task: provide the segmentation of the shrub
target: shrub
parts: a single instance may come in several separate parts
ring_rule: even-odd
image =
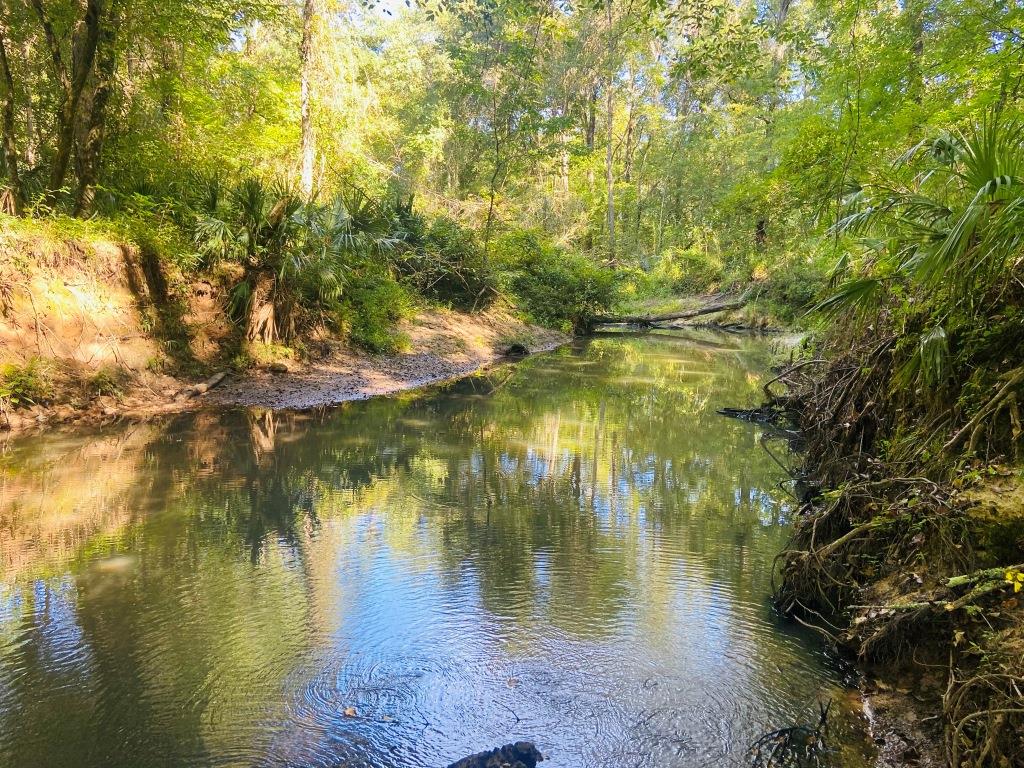
[[[353,274],[347,287],[347,291],[341,305],[342,326],[353,342],[372,351],[382,353],[397,352],[408,348],[409,340],[407,336],[396,329],[397,323],[413,314],[415,307],[413,296],[383,269],[372,272],[366,271]]]
[[[108,365],[101,368],[88,379],[87,387],[91,394],[98,396],[116,396],[120,394],[128,382],[129,376],[127,372],[119,366],[112,366]]]
[[[299,321],[310,314],[335,312],[345,292],[350,274],[354,280],[367,265],[377,264],[401,244],[400,233],[395,233],[390,209],[356,189],[345,189],[327,203],[306,202],[284,183],[270,183],[252,176],[222,190],[220,183],[210,182],[204,210],[195,217],[194,238],[202,263],[209,268],[224,262],[241,266],[241,280],[232,288],[229,312],[236,321],[246,326],[246,339],[267,344],[294,339]]]
[[[709,249],[704,242],[695,242],[684,248],[669,248],[663,252],[654,270],[656,277],[669,283],[677,291],[689,293],[706,293],[721,285],[723,279],[724,265],[717,252]]]
[[[500,286],[533,321],[543,324],[577,332],[585,328],[590,318],[608,311],[618,297],[618,284],[615,273],[594,263],[582,255],[568,252],[555,246],[538,233],[527,231],[513,231],[497,239],[494,245],[493,255],[496,267],[500,270]]]
[[[413,212],[411,201],[396,205],[395,213],[398,230],[402,233],[403,247],[395,249],[392,262],[401,279],[414,290],[429,299],[446,302],[463,309],[472,309],[492,296],[497,283],[474,233],[448,217],[438,217],[429,222],[423,215]]]
[[[52,396],[52,389],[43,362],[34,358],[23,365],[11,363],[0,366],[0,406],[19,408],[46,402]]]
[[[809,311],[821,297],[827,286],[827,278],[826,271],[821,264],[802,258],[793,258],[778,266],[768,275],[758,296],[770,302],[783,320],[788,321]]]

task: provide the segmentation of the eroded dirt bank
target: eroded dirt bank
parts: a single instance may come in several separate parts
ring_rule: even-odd
[[[902,400],[896,400],[885,362],[868,365],[853,355],[838,362],[813,357],[784,367],[764,413],[774,413],[785,424],[799,423],[806,447],[800,481],[811,490],[796,514],[793,537],[781,557],[775,604],[784,613],[813,628],[855,659],[864,677],[872,731],[880,747],[880,766],[951,766],[955,768],[1022,767],[1024,624],[1024,472],[1012,454],[981,456],[957,449],[955,435],[965,428],[955,423],[941,431]]]
[[[100,393],[88,398],[8,410],[0,414],[0,432],[12,433],[43,429],[58,424],[88,425],[137,420],[204,407],[256,406],[274,409],[306,409],[389,394],[458,378],[509,359],[511,354],[533,353],[556,348],[570,339],[564,334],[522,322],[503,309],[472,314],[430,309],[403,324],[402,330],[410,341],[406,351],[379,356],[358,350],[340,342],[321,342],[318,356],[304,361],[281,361],[237,372],[221,369],[199,379],[184,379],[142,370],[129,372],[116,391]]]
[[[500,306],[472,314],[428,307],[396,329],[407,342],[400,353],[374,355],[348,345],[324,331],[308,331],[296,345],[303,351],[282,348],[248,349],[227,314],[229,277],[213,272],[200,278],[186,276],[174,265],[139,246],[121,243],[103,234],[74,236],[42,226],[34,230],[0,230],[0,435],[45,428],[57,424],[97,424],[145,418],[207,406],[251,405],[272,408],[308,408],[392,393],[467,375],[509,356],[551,349],[569,340],[564,334],[525,323]]]

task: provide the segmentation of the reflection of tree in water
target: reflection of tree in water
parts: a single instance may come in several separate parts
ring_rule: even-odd
[[[380,517],[387,556],[428,555],[443,585],[476,588],[487,610],[527,626],[540,615],[572,634],[589,637],[609,632],[624,612],[636,611],[635,591],[673,590],[673,572],[696,561],[701,578],[730,584],[741,599],[761,594],[781,531],[771,526],[782,510],[777,492],[766,484],[775,474],[769,459],[756,449],[754,428],[715,416],[715,406],[752,403],[766,362],[763,347],[692,339],[686,343],[651,336],[628,343],[602,338],[457,383],[438,395],[382,399],[311,413],[233,412],[186,415],[169,420],[162,431],[105,459],[106,472],[123,474],[123,482],[92,504],[98,520],[121,522],[79,545],[66,619],[88,656],[89,680],[72,688],[86,692],[62,705],[71,730],[97,721],[107,731],[118,718],[132,723],[131,734],[162,732],[165,737],[127,746],[128,755],[165,755],[167,764],[217,748],[227,722],[236,722],[234,740],[244,739],[250,700],[273,700],[287,670],[323,629],[324,584],[330,582],[331,552],[359,546],[353,532],[366,516]],[[0,647],[5,666],[28,670],[19,681],[4,681],[3,712],[23,706],[25,740],[53,713],[27,701],[67,680],[43,680],[53,665]],[[202,721],[216,679],[228,674],[246,681],[247,695],[216,702],[221,724]],[[114,587],[109,573],[92,573],[90,563],[106,553],[131,552],[133,564]],[[654,633],[671,623],[668,592],[642,618]],[[39,621],[37,607],[22,607],[22,622]],[[134,512],[111,519],[112,507]],[[25,742],[11,754],[31,754]]]
[[[726,421],[714,413],[715,406],[753,399],[759,374],[766,366],[764,347],[740,342],[725,350],[715,337],[685,341],[651,336],[629,344],[606,338],[520,363],[514,376],[508,368],[457,383],[439,397],[382,399],[315,413],[234,412],[180,417],[169,422],[162,436],[146,446],[147,465],[124,490],[127,505],[148,511],[157,498],[180,513],[139,522],[187,544],[184,557],[195,565],[205,536],[234,540],[258,563],[268,541],[291,548],[301,561],[302,542],[316,531],[322,516],[358,512],[362,503],[381,503],[368,489],[390,477],[423,502],[416,509],[405,503],[401,514],[425,515],[447,568],[469,558],[481,568],[481,584],[530,584],[539,551],[549,558],[553,576],[587,573],[591,578],[574,578],[576,597],[588,603],[582,591],[603,583],[610,589],[629,574],[635,536],[646,530],[684,544],[685,550],[711,558],[741,553],[754,535],[779,514],[778,493],[763,485],[772,474],[767,459],[752,449],[755,436],[750,426]],[[727,554],[717,551],[726,531],[733,545]]]

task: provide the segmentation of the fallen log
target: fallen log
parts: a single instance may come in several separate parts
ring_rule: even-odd
[[[648,328],[654,327],[658,324],[680,320],[689,319],[718,312],[736,310],[746,305],[747,301],[746,297],[724,302],[714,303],[691,309],[657,315],[595,316],[589,319],[588,326],[591,330],[596,325],[633,325]]]
[[[213,375],[205,381],[187,388],[178,394],[176,399],[185,399],[199,396],[204,394],[215,387],[223,381],[227,375],[227,371],[221,371]]]

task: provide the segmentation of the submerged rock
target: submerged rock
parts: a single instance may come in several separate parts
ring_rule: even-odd
[[[496,749],[475,754],[451,764],[447,768],[535,768],[538,762],[543,761],[543,757],[532,742],[519,741],[513,744],[508,744]]]

